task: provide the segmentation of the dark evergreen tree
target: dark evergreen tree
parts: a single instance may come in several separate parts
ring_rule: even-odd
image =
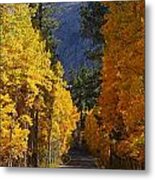
[[[59,22],[54,15],[55,12],[61,10],[55,5],[57,4],[53,3],[49,2],[51,3],[34,3],[30,4],[30,7],[36,8],[36,12],[34,16],[32,17],[32,21],[34,28],[35,28],[39,29],[44,40],[46,40],[46,50],[50,50],[52,57],[52,58],[57,59],[57,55],[52,52],[54,52],[57,45],[58,41],[54,35],[54,33],[57,29],[59,26]]]
[[[101,82],[99,78],[99,70],[95,68],[85,67],[81,67],[79,71],[76,73],[71,72],[71,75],[72,79],[70,81],[70,87],[73,100],[73,101],[77,107],[81,114],[81,123],[83,124],[85,123],[83,123],[85,119],[86,113],[88,111],[94,107],[97,101],[99,94],[100,90],[100,86]]]
[[[100,60],[103,55],[103,46],[105,42],[103,36],[103,35],[101,32],[101,28],[107,21],[104,17],[105,15],[108,11],[107,7],[104,6],[103,3],[99,2],[86,2],[88,3],[83,3],[83,5],[81,7],[81,12],[80,10],[81,18],[81,35],[83,38],[87,38],[91,40],[92,40],[92,47],[86,50],[86,54],[88,59],[101,61]]]

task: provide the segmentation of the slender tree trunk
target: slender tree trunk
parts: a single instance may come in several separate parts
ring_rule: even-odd
[[[10,144],[11,144],[10,148],[9,159],[8,163],[8,167],[12,167],[12,132],[13,128],[11,123],[10,128]]]
[[[33,130],[33,146],[32,157],[33,165],[34,167],[38,167],[39,166],[38,161],[39,161],[38,156],[38,111],[36,111],[34,119]]]
[[[50,122],[48,136],[48,168],[50,166],[52,157],[52,151],[51,138],[52,127],[52,123]]]
[[[38,14],[39,25],[39,29],[42,30],[42,3],[39,3]]]
[[[2,161],[3,163],[2,157],[3,159],[2,154],[2,143],[1,139],[2,141],[1,133],[2,133],[1,120],[0,121],[0,166],[4,166],[3,165]]]
[[[34,112],[34,110],[32,110],[31,113],[31,117],[33,120],[33,124],[31,128],[30,127],[30,132],[28,140],[28,154],[29,152],[28,159],[28,163],[27,163],[29,167],[38,167],[38,161],[39,163],[38,154],[38,111]]]
[[[28,152],[27,165],[28,167],[32,167],[32,154],[31,156],[33,149],[33,127],[34,126],[30,127],[30,131],[28,139]],[[31,111],[31,117],[33,120],[33,114]]]

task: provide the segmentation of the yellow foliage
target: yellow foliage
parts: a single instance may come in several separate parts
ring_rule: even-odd
[[[22,4],[3,4],[0,6],[1,18],[1,22],[0,26],[1,32],[0,50],[1,48],[0,65],[0,106],[1,110],[0,133],[0,165],[11,166],[37,166],[50,167],[54,163],[59,163],[63,153],[67,152],[72,132],[78,119],[78,114],[76,109],[73,105],[70,92],[65,89],[67,83],[63,81],[63,68],[59,60],[51,69],[51,57],[50,53],[45,51],[45,43],[40,36],[40,32],[32,27],[31,16],[35,14],[35,9],[29,7],[29,4]],[[33,156],[37,157],[37,165],[32,163]]]

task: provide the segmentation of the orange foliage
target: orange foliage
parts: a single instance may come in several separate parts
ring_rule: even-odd
[[[102,141],[100,147],[100,157],[105,163],[103,164],[108,166],[108,157],[110,161],[109,147],[114,143],[115,143],[114,153],[121,157],[129,157],[134,159],[143,164],[144,162],[144,2],[142,1],[130,2],[104,2],[105,5],[109,7],[110,12],[105,16],[108,20],[107,24],[103,26],[102,31],[106,40],[103,62],[102,77],[103,81],[101,94],[99,98],[100,115],[100,124],[98,128],[101,131]],[[88,116],[90,123],[92,122],[89,116]],[[85,128],[88,128],[88,121]],[[110,153],[113,153],[112,149]]]

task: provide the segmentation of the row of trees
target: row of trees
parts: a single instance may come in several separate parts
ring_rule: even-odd
[[[97,103],[100,92],[102,79],[101,78],[101,73],[102,61],[101,61],[103,53],[104,38],[100,30],[102,26],[106,21],[104,17],[107,11],[107,9],[104,5],[99,2],[85,2],[87,3],[82,3],[80,10],[80,33],[82,38],[91,40],[92,46],[85,49],[85,53],[87,64],[83,64],[78,70],[79,71],[74,70],[70,70],[69,77],[69,84],[71,85],[70,90],[71,90],[72,98],[74,103],[77,107],[80,113],[79,131],[84,129],[84,125],[85,119],[87,115],[87,112],[91,110],[95,105]]]
[[[144,1],[136,1],[134,2],[108,2],[103,4],[109,8],[109,12],[106,17],[108,21],[101,29],[104,34],[106,44],[104,53],[102,73],[102,88],[97,106],[89,112],[85,124],[85,138],[88,148],[94,155],[98,157],[100,161],[99,166],[112,167],[112,159],[114,155],[123,159],[127,162],[127,159],[131,159],[137,162],[137,167],[128,166],[123,168],[144,168],[144,126],[145,126],[144,121]]]
[[[66,88],[67,84],[63,79],[63,69],[60,62],[58,61],[52,64],[52,57],[50,51],[46,51],[47,47],[47,43],[43,39],[39,30],[32,25],[32,17],[36,16],[36,8],[34,8],[28,4],[4,4],[0,6],[0,31],[1,29],[0,35],[1,39],[0,44],[0,116],[0,165],[3,166],[48,167],[55,166],[60,163],[62,154],[66,153],[69,147],[71,139],[71,134],[76,125],[77,118],[79,119],[77,111],[72,102],[70,92]]]

